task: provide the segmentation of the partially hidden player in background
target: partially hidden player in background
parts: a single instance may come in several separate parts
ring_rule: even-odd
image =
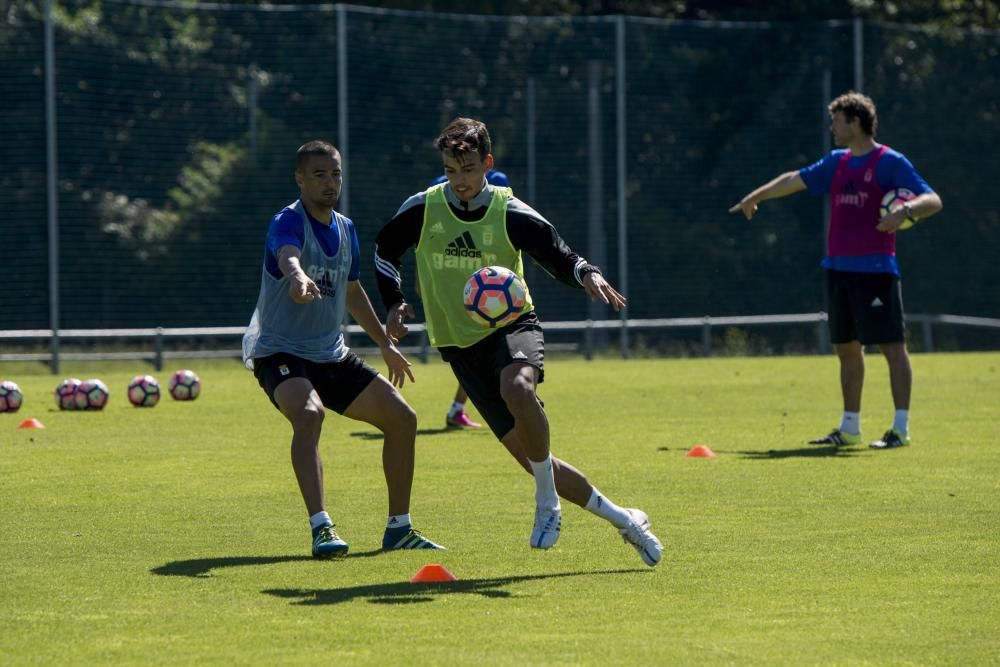
[[[524,315],[501,329],[484,328],[466,315],[462,295],[465,282],[474,271],[486,265],[503,265],[523,277],[522,251],[526,253],[558,279],[619,310],[626,301],[603,277],[600,270],[572,251],[546,219],[512,195],[510,189],[489,184],[485,176],[494,164],[488,130],[481,121],[459,117],[446,127],[436,141],[448,181],[411,196],[378,234],[376,244],[376,273],[379,290],[387,310],[387,331],[397,339],[406,334],[405,319],[414,315],[401,290],[401,257],[408,248],[414,247],[430,343],[440,351],[495,435],[523,468],[534,476],[536,512],[529,545],[545,550],[555,544],[561,529],[560,496],[609,521],[650,567],[661,560],[662,545],[651,532],[647,515],[640,510],[620,508],[595,488],[579,470],[550,454],[549,423],[535,390],[543,378],[544,335],[528,294]]]
[[[783,197],[808,188],[813,194],[831,194],[831,211],[826,256],[821,265],[826,269],[829,328],[839,361],[844,413],[839,427],[810,444],[853,445],[861,443],[861,403],[864,374],[864,345],[878,345],[888,364],[895,415],[891,428],[869,446],[880,450],[909,445],[909,415],[912,381],[912,373],[905,343],[904,318],[899,268],[895,255],[896,232],[907,219],[922,220],[942,210],[942,202],[903,154],[875,142],[877,115],[874,101],[860,93],[848,92],[829,103],[830,127],[837,148],[814,164],[783,174],[754,190],[729,209],[730,213],[742,212],[748,220],[754,216],[761,201]],[[880,219],[879,208],[884,193],[897,188],[907,188],[918,196]]]
[[[459,382],[453,401],[446,414],[445,424],[447,428],[481,428],[481,424],[472,420],[465,411],[465,406],[469,396]],[[504,187],[510,187],[509,179],[504,172],[491,168],[486,174],[486,181],[493,185]],[[447,182],[447,175],[442,174],[431,183],[431,186]],[[419,297],[419,281],[417,287],[417,294]]]
[[[291,461],[309,515],[313,538],[312,554],[317,558],[344,557],[349,545],[337,534],[324,502],[324,470],[318,447],[326,408],[350,418],[371,424],[384,433],[382,463],[388,488],[389,516],[381,547],[385,550],[425,548],[441,548],[411,528],[409,508],[415,456],[416,416],[395,387],[413,378],[409,363],[385,332],[359,280],[359,247],[354,222],[333,210],[340,195],[343,178],[340,152],[328,142],[310,141],[298,149],[295,174],[301,197],[274,215],[267,232],[259,299],[243,341],[243,358],[268,396],[292,425]],[[388,370],[388,381],[345,346],[341,328],[346,309],[380,349]]]

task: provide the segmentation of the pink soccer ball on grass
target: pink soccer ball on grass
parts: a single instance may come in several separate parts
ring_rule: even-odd
[[[497,328],[507,325],[519,317],[525,308],[527,291],[523,281],[512,271],[504,267],[490,266],[478,270],[470,276],[464,287],[463,300],[467,314],[482,327]]]
[[[82,381],[76,378],[66,378],[54,389],[54,394],[57,406],[61,410],[73,410],[77,409],[76,398],[76,393]]]
[[[160,396],[160,387],[157,380],[152,375],[137,375],[131,379],[128,385],[127,393],[129,401],[133,406],[140,407],[153,407],[159,402]]]
[[[20,409],[23,402],[23,394],[20,388],[15,382],[8,380],[0,381],[0,413],[15,412]]]
[[[200,395],[201,383],[199,377],[194,371],[187,369],[175,371],[170,378],[168,385],[168,389],[171,396],[176,400],[194,400]]]
[[[105,383],[99,379],[93,378],[82,381],[74,393],[74,400],[77,410],[88,410],[95,411],[102,410],[106,405],[109,399],[109,391]]]

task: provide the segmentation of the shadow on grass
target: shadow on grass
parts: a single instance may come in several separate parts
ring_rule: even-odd
[[[747,460],[777,460],[789,458],[854,458],[867,451],[848,447],[826,446],[808,446],[792,449],[742,450],[724,450],[714,449],[715,453],[720,455],[727,454],[735,454]],[[658,451],[671,451],[665,447],[660,447]]]
[[[799,457],[804,458],[848,458],[857,457],[863,451],[847,447],[827,446],[808,446],[792,449],[745,450],[737,452],[745,459],[752,460],[774,460]]]
[[[294,600],[292,604],[309,606],[337,604],[363,598],[374,604],[409,604],[429,602],[436,597],[455,594],[472,594],[490,598],[509,598],[514,594],[502,588],[522,582],[569,577],[615,575],[650,571],[645,569],[625,569],[604,571],[555,573],[550,574],[462,580],[440,583],[418,583],[402,582],[327,589],[269,589],[261,591],[269,595]]]
[[[268,565],[289,562],[307,561],[326,562],[306,555],[286,556],[254,556],[205,558],[175,561],[150,569],[153,574],[164,576],[183,576],[197,578],[208,578],[212,576],[211,571],[215,569],[237,567]],[[380,549],[363,552],[350,552],[346,558],[366,558],[380,555],[384,552]]]
[[[434,428],[417,429],[417,436],[422,436],[458,433],[466,434],[483,434],[492,436],[492,432],[487,428],[479,429]],[[351,437],[366,440],[372,440],[383,441],[383,434],[380,432],[357,431],[349,434]]]

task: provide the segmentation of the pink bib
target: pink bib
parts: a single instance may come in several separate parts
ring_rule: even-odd
[[[880,215],[879,211],[881,199],[885,192],[879,185],[875,174],[878,161],[889,148],[883,145],[873,150],[861,166],[853,169],[849,165],[851,154],[848,149],[840,159],[831,183],[831,216],[827,247],[827,256],[857,256],[875,254],[895,255],[895,234],[883,233],[876,229]]]

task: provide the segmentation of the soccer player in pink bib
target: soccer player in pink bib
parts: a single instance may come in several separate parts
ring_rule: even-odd
[[[757,211],[759,202],[789,195],[808,188],[813,194],[830,194],[831,212],[826,255],[822,263],[827,275],[827,293],[830,335],[840,362],[840,375],[844,411],[840,425],[827,435],[809,442],[813,444],[852,445],[861,443],[861,400],[864,377],[864,345],[878,345],[888,363],[895,414],[891,428],[869,446],[880,450],[909,445],[909,414],[912,374],[905,342],[900,273],[895,254],[896,233],[908,219],[920,221],[942,210],[942,200],[927,184],[904,155],[875,141],[877,117],[874,101],[859,92],[848,92],[829,103],[831,130],[837,149],[810,166],[784,173],[749,193],[728,210],[732,213],[742,212],[749,221]],[[900,187],[914,192],[916,197],[880,218],[880,202],[886,193]]]

